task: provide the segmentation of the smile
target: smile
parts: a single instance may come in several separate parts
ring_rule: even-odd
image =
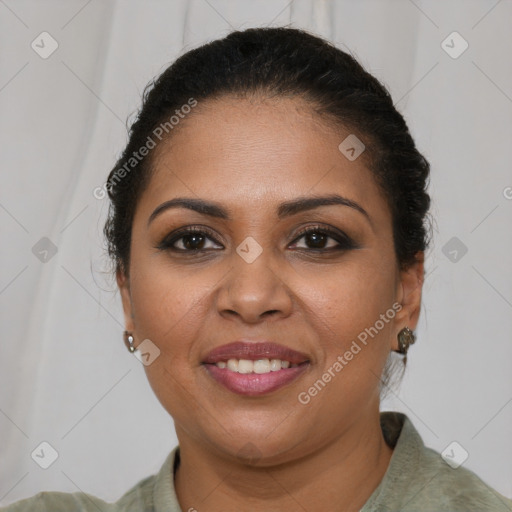
[[[226,368],[230,371],[237,372],[243,374],[251,374],[249,373],[263,374],[277,371],[291,367],[293,368],[299,365],[289,361],[277,359],[270,359],[266,358],[253,361],[248,359],[233,359],[233,358],[226,361],[220,361],[216,363],[216,366],[220,368]]]
[[[204,364],[209,376],[233,393],[246,396],[261,396],[278,390],[298,379],[310,366],[309,360],[299,364],[290,365],[289,361],[283,361],[276,359],[270,360],[266,359],[253,361],[249,360],[241,360],[231,359],[226,362],[221,361],[214,364]],[[270,369],[272,365],[274,369]],[[278,362],[281,367],[278,367]]]
[[[301,376],[310,366],[310,361],[307,355],[289,347],[266,340],[257,341],[239,340],[228,344],[217,347],[204,356],[202,364],[211,378],[233,393],[248,396],[259,396],[273,392],[289,384]]]

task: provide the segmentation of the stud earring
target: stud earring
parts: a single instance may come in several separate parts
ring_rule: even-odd
[[[412,330],[405,326],[397,335],[399,349],[395,351],[401,354],[406,355],[410,346],[414,343],[416,339],[414,334]]]
[[[124,342],[128,350],[132,353],[136,350],[135,346],[133,345],[134,339],[132,333],[128,331],[124,331]]]

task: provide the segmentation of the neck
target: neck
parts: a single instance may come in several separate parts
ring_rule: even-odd
[[[182,510],[207,510],[211,512],[230,510],[249,509],[255,512],[273,510],[279,510],[284,512],[300,510],[330,510],[359,511],[382,480],[393,452],[383,439],[378,410],[369,421],[368,417],[363,417],[330,443],[308,455],[279,465],[254,467],[245,465],[207,449],[189,437],[177,426],[176,429],[180,445],[180,464],[175,475],[175,488]]]

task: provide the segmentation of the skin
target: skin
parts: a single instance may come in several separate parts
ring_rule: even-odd
[[[393,452],[385,442],[379,425],[379,380],[389,352],[397,349],[397,334],[405,325],[414,330],[418,322],[424,271],[421,251],[416,264],[400,272],[393,246],[391,212],[367,165],[365,154],[350,162],[337,147],[350,132],[323,121],[303,100],[296,98],[223,98],[201,102],[156,151],[155,172],[137,204],[133,225],[129,273],[116,273],[124,308],[126,329],[134,332],[135,345],[148,338],[160,349],[160,356],[144,369],[157,397],[174,420],[182,460],[175,476],[175,487],[182,510],[226,511],[248,509],[252,511],[359,510],[383,478]],[[241,338],[272,340],[307,354],[312,364],[299,379],[268,395],[253,398],[234,394],[212,379],[200,362],[211,349]],[[306,406],[297,401],[298,393],[308,390],[349,347],[363,330],[373,325],[396,302],[403,307]],[[355,209],[338,205],[323,206],[280,219],[275,214],[279,203],[303,196],[322,196],[334,193],[353,200],[366,210],[370,219]],[[148,219],[157,206],[175,197],[200,198],[217,202],[232,213],[232,220],[217,219],[183,208],[165,210],[148,225]],[[333,251],[339,242],[327,237],[322,254],[309,236],[297,237],[303,227],[316,226],[341,230],[357,243],[357,248]],[[214,233],[190,246],[190,238],[176,240],[175,247],[189,250],[186,254],[155,248],[178,227],[205,225]],[[250,265],[235,250],[250,235],[264,250]],[[203,247],[202,255],[189,247]]]

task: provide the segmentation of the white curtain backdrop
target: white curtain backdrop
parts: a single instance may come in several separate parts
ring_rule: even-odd
[[[113,280],[108,276],[101,232],[108,202],[94,197],[127,140],[125,121],[138,107],[144,85],[184,51],[238,29],[266,25],[288,25],[305,28],[327,38],[354,56],[388,86],[419,147],[432,164],[431,192],[436,223],[433,244],[427,255],[427,275],[417,342],[410,351],[409,366],[399,391],[391,394],[382,407],[406,412],[428,445],[440,452],[455,440],[469,453],[466,466],[503,494],[512,498],[512,155],[511,148],[512,128],[512,1],[427,0],[192,0],[188,1],[128,0],[0,0],[0,114],[1,156],[0,214],[1,230],[0,291],[1,330],[0,349],[0,504],[4,505],[44,490],[84,491],[112,501],[145,476],[155,473],[176,443],[172,420],[160,405],[147,383],[142,365],[125,348],[122,341],[123,319]],[[46,441],[59,455],[48,469],[41,468],[30,455]]]

